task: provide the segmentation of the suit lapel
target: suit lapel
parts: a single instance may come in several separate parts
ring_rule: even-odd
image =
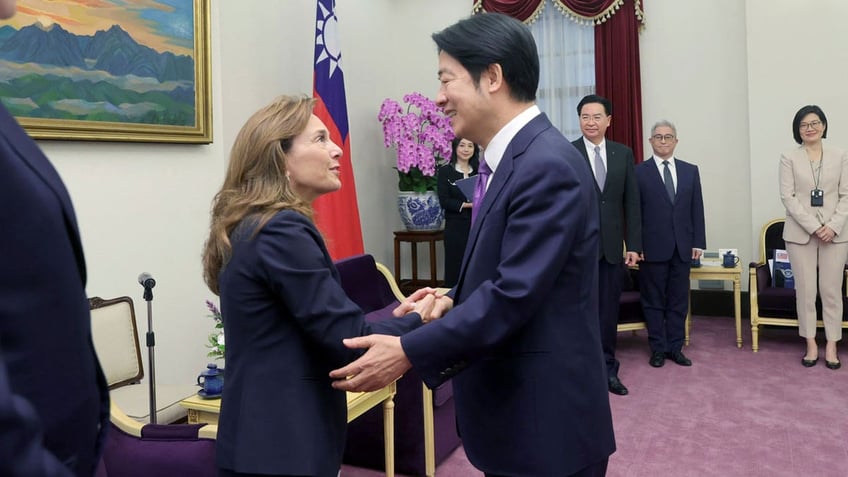
[[[493,174],[479,210],[475,215],[475,219],[471,227],[460,270],[459,278],[455,290],[454,299],[458,298],[466,273],[466,269],[471,256],[475,249],[481,228],[489,211],[498,198],[503,192],[513,173],[515,160],[522,155],[534,137],[552,125],[543,112],[535,117],[517,133],[507,146],[497,168]]]

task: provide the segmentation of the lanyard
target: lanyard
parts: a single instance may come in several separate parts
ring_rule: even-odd
[[[813,167],[813,161],[809,160],[810,165],[815,187],[817,191],[819,188],[821,173],[823,166],[823,147],[822,149],[820,159],[817,172]]]

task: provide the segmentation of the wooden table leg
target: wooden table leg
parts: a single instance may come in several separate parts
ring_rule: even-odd
[[[411,253],[412,265],[411,263],[412,271],[412,279],[413,283],[416,283],[418,279],[418,275],[417,246],[417,242],[413,241],[410,243],[411,249]]]
[[[430,261],[430,274],[431,272],[430,280],[430,284],[433,288],[437,286],[437,270],[436,249],[436,245],[435,241],[430,241],[429,245]]]
[[[743,344],[742,338],[741,319],[741,294],[740,275],[735,275],[733,279],[734,307],[736,331],[737,343],[737,347],[741,349]]]

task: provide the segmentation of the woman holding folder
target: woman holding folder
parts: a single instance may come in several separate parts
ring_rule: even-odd
[[[456,182],[477,175],[479,147],[470,140],[457,137],[452,141],[452,156],[450,162],[439,169],[438,174],[437,188],[440,204],[445,212],[445,222],[444,245],[445,249],[444,282],[444,287],[453,287],[458,279],[461,263],[471,225],[471,212],[472,204],[471,199],[457,186]]]

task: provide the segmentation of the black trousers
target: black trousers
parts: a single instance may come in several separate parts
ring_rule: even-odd
[[[608,377],[617,377],[620,363],[615,357],[621,292],[622,275],[624,266],[622,263],[612,264],[601,258],[598,269],[599,283],[598,290],[599,306],[600,337],[607,369]]]
[[[691,260],[684,261],[679,258],[676,250],[671,260],[663,262],[640,262],[640,283],[641,299],[649,337],[649,344],[652,352],[672,352],[681,351],[685,337],[685,320],[688,308]]]

